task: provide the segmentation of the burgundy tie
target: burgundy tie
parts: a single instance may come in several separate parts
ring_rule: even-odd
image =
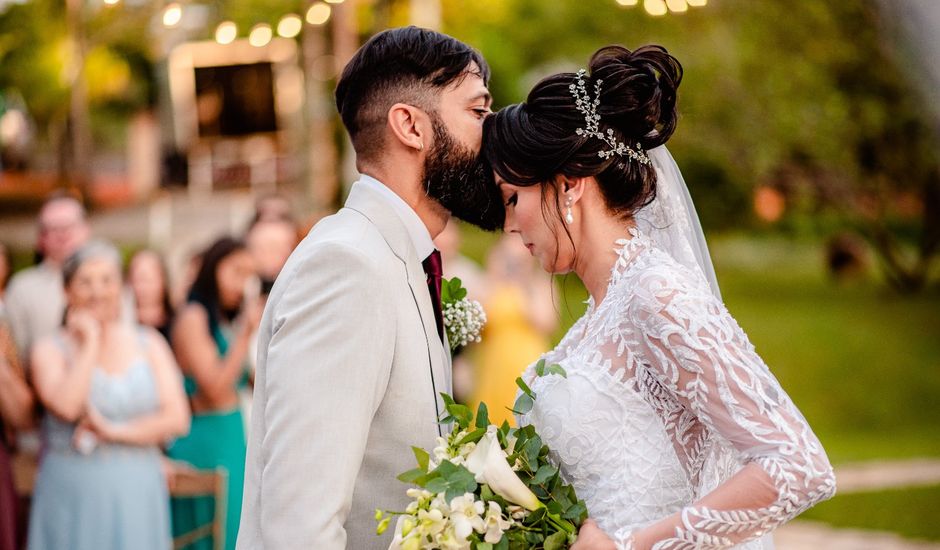
[[[434,308],[435,318],[439,335],[443,343],[443,332],[444,328],[443,323],[441,297],[442,279],[443,274],[442,269],[442,261],[440,252],[435,249],[422,263],[425,272],[427,277],[427,284]]]

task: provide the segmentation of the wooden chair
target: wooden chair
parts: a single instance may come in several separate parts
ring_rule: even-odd
[[[189,498],[212,497],[214,504],[214,513],[211,521],[203,525],[197,526],[191,530],[175,537],[173,543],[174,550],[180,550],[208,537],[213,541],[212,545],[215,550],[221,550],[224,546],[224,534],[227,503],[227,473],[224,469],[206,470],[197,470],[185,464],[167,460],[168,471],[167,476],[171,498]]]
[[[212,497],[215,509],[211,522],[197,527],[174,538],[173,549],[178,550],[210,536],[215,550],[221,550],[224,546],[224,533],[227,503],[227,473],[224,469],[208,470],[195,470],[187,464],[164,459],[164,467],[171,498],[187,498]],[[21,453],[11,455],[12,474],[16,493],[29,498],[32,494],[38,468],[35,456]]]
[[[10,458],[11,462],[12,474],[15,490],[18,495],[28,497],[32,495],[36,475],[38,466],[35,455],[31,455],[22,453],[14,453]]]

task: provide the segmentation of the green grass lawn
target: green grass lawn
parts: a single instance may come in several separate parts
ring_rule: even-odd
[[[849,286],[835,284],[821,271],[822,255],[818,245],[774,239],[725,238],[716,241],[712,250],[727,305],[783,385],[811,423],[825,445],[834,463],[879,458],[898,458],[914,456],[940,456],[940,339],[940,295],[936,291],[914,296],[898,296],[876,281],[854,283]]]
[[[820,504],[804,513],[800,518],[824,522],[836,527],[859,528],[893,532],[905,537],[919,539],[940,540],[940,521],[938,521],[938,505],[940,505],[940,485],[919,488],[844,495]]]

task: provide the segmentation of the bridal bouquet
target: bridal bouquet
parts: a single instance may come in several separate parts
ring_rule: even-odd
[[[387,529],[393,516],[399,516],[390,550],[524,550],[533,549],[556,550],[568,548],[575,541],[578,528],[588,515],[585,504],[577,498],[573,487],[564,483],[557,468],[547,460],[549,450],[531,425],[513,430],[505,421],[501,427],[489,424],[487,406],[481,402],[475,415],[469,407],[457,403],[448,395],[442,394],[448,415],[440,421],[455,424],[450,435],[438,438],[438,445],[430,452],[413,446],[418,467],[400,475],[397,479],[418,486],[407,490],[407,494],[412,500],[403,512],[376,511],[379,535]],[[513,411],[524,415],[533,405],[535,396],[520,377],[517,382],[522,391]],[[566,375],[559,365],[548,367],[541,361],[536,368],[537,375],[551,374]]]

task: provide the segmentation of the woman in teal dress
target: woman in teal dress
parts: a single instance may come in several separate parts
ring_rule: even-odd
[[[179,313],[172,331],[173,348],[184,374],[193,414],[192,425],[189,435],[177,441],[166,451],[170,458],[185,462],[200,470],[223,469],[227,477],[227,493],[225,505],[224,548],[234,550],[238,531],[242,499],[246,440],[237,391],[248,382],[247,360],[252,334],[257,328],[264,303],[258,298],[246,301],[245,288],[255,273],[253,261],[242,242],[229,238],[222,238],[213,244],[203,255],[200,269],[190,291],[188,303]],[[171,508],[174,535],[185,534],[212,521],[216,508],[212,498],[173,499]],[[212,540],[203,539],[188,547],[195,550],[212,548]]]
[[[28,534],[29,550],[120,550],[124,549],[165,550],[171,546],[167,484],[161,469],[161,447],[168,439],[185,434],[189,424],[189,413],[179,374],[166,341],[159,333],[122,318],[122,292],[120,254],[111,246],[95,241],[78,250],[63,266],[67,308],[63,329],[36,344],[31,352],[31,377],[38,396],[46,411],[42,422],[43,452],[35,484]]]

